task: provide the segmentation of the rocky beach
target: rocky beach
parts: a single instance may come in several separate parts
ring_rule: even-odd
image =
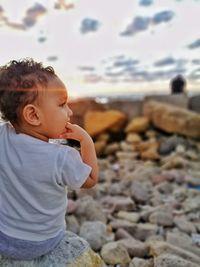
[[[107,267],[200,267],[200,120],[200,114],[196,111],[188,109],[188,102],[180,97],[163,99],[153,98],[138,102],[117,100],[103,105],[92,100],[71,104],[74,111],[74,121],[83,125],[93,138],[97,152],[100,172],[99,177],[99,183],[91,190],[68,191],[69,203],[66,215],[67,229],[78,234],[87,240],[93,249],[100,254]]]

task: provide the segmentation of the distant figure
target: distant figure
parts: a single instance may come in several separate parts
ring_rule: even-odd
[[[171,94],[180,94],[182,93],[186,94],[186,89],[185,91],[186,85],[186,81],[182,75],[177,75],[176,77],[172,79],[170,83],[171,89]]]

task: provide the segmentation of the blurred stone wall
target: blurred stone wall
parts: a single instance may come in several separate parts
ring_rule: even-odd
[[[84,98],[74,101],[69,104],[73,111],[73,115],[71,121],[80,125],[83,126],[83,118],[85,114],[88,110],[111,110],[109,109],[119,110],[123,112],[127,115],[128,119],[131,119],[138,116],[142,114],[143,106],[144,101],[153,100],[157,101],[171,104],[194,111],[200,113],[200,94],[192,97],[188,97],[185,95],[180,94],[178,95],[150,95],[145,97],[141,100],[133,99],[125,99],[105,98],[100,99],[90,98]]]

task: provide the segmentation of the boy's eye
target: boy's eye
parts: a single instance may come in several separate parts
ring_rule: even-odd
[[[66,105],[66,102],[63,103],[58,106],[60,106],[62,107]]]

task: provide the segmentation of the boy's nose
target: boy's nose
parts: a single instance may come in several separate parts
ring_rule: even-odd
[[[73,114],[72,110],[69,108],[69,116],[72,116]]]

